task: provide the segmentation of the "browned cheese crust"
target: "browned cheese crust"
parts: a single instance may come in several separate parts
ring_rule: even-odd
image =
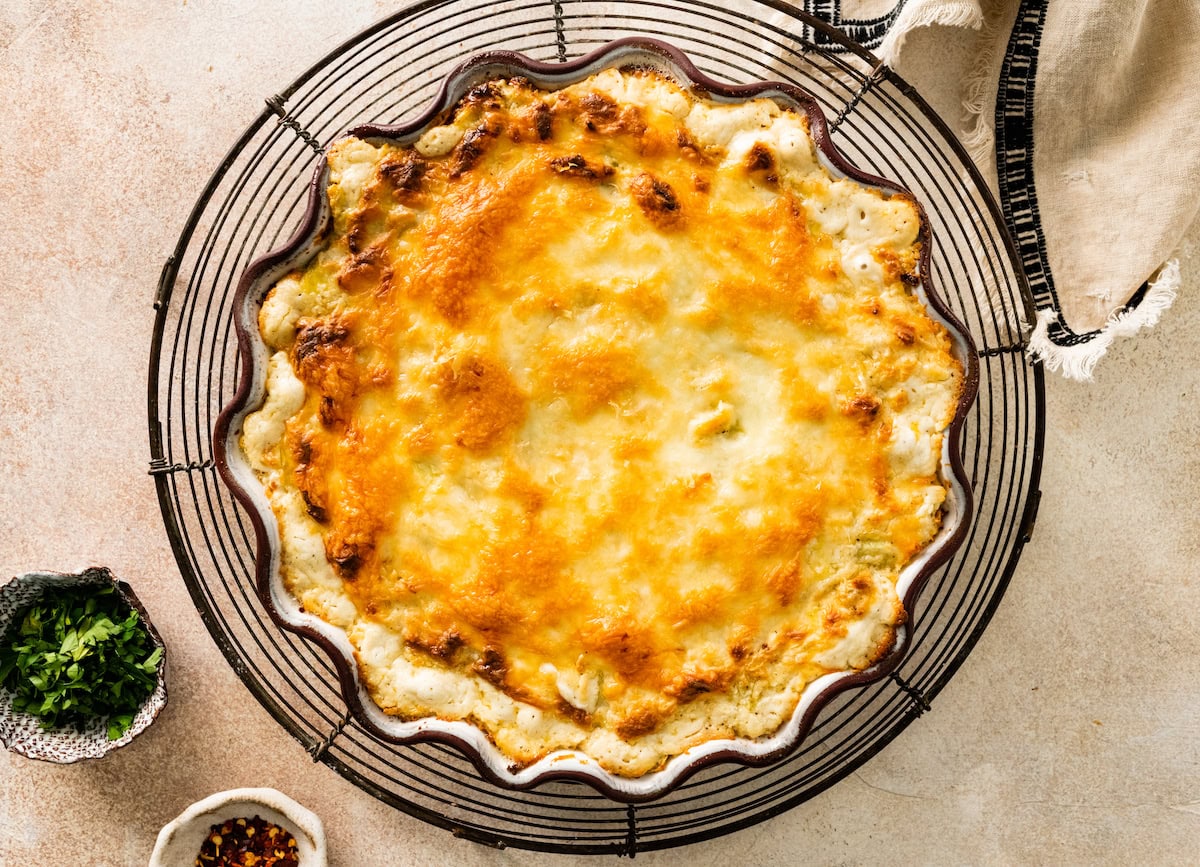
[[[947,334],[912,293],[920,253],[914,204],[829,175],[817,160],[804,117],[766,100],[719,107],[648,71],[610,72],[553,93],[516,79],[479,84],[414,145],[343,139],[329,156],[334,224],[325,248],[309,266],[281,280],[264,303],[260,324],[273,353],[266,406],[247,420],[243,443],[281,522],[283,580],[306,609],[347,630],[372,697],[384,710],[407,720],[433,716],[476,724],[516,766],[560,750],[577,750],[618,775],[641,776],[699,742],[769,736],[787,722],[805,686],[826,673],[865,668],[887,651],[905,614],[895,592],[896,578],[937,533],[946,487],[939,473],[943,437],[963,380]]]

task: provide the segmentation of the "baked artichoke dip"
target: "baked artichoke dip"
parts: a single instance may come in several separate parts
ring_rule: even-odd
[[[888,651],[906,614],[895,590],[898,575],[938,532],[947,487],[940,474],[943,434],[955,412],[964,374],[947,333],[917,298],[920,216],[914,202],[832,175],[819,161],[805,114],[764,98],[724,104],[699,96],[658,71],[611,69],[556,91],[540,90],[523,77],[479,83],[412,143],[347,137],[327,152],[332,228],[310,263],[278,280],[262,303],[258,324],[269,351],[265,403],[243,421],[241,445],[279,521],[281,582],[302,608],[346,632],[373,702],[396,718],[460,720],[482,729],[514,768],[567,749],[619,776],[640,777],[707,740],[768,738],[789,721],[807,684],[827,673],[865,669]]]

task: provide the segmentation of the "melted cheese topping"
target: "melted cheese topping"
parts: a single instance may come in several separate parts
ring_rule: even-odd
[[[936,534],[946,490],[938,475],[942,433],[951,418],[962,378],[947,335],[914,296],[919,220],[914,204],[828,175],[817,159],[805,117],[763,98],[732,105],[704,101],[655,73],[608,71],[557,92],[541,92],[522,79],[479,85],[412,146],[344,138],[328,154],[334,230],[312,264],[278,282],[261,306],[260,327],[271,350],[265,405],[244,423],[243,446],[267,491],[281,527],[283,580],[305,609],[347,630],[372,698],[391,715],[470,720],[519,766],[559,749],[578,749],[614,773],[636,777],[706,739],[768,736],[788,721],[806,684],[829,672],[865,668],[887,651],[904,613],[895,591],[896,575]]]

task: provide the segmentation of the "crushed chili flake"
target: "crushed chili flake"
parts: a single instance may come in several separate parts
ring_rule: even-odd
[[[196,867],[299,867],[297,845],[293,835],[284,829],[255,815],[251,818],[235,818],[212,826],[195,862]]]

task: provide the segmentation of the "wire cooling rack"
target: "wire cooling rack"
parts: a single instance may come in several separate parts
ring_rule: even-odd
[[[1022,326],[1032,312],[1029,292],[999,212],[962,148],[916,93],[894,73],[837,31],[778,0],[628,0],[622,3],[425,0],[372,26],[305,71],[286,91],[265,98],[266,106],[224,158],[195,205],[159,281],[148,385],[151,462],[168,536],[197,609],[222,652],[252,693],[309,753],[369,793],[411,815],[480,843],[561,852],[635,854],[716,837],[770,818],[814,796],[862,765],[929,707],[978,640],[999,602],[1036,518],[1044,429],[1043,369],[1026,358]],[[934,283],[972,335],[981,354],[980,393],[963,430],[962,453],[978,502],[971,536],[956,556],[929,579],[914,613],[912,651],[893,675],[830,702],[799,749],[769,768],[721,765],[704,770],[660,800],[635,807],[610,801],[583,784],[555,783],[520,793],[492,787],[456,750],[436,745],[399,746],[377,740],[346,715],[333,667],[322,650],[274,626],[254,595],[253,529],[213,469],[211,434],[217,414],[233,394],[239,374],[230,307],[238,277],[251,260],[282,243],[299,223],[315,159],[339,131],[366,121],[394,124],[414,115],[433,97],[444,75],[466,55],[500,47],[546,61],[571,59],[627,34],[657,36],[682,48],[705,73],[736,82],[782,78],[812,91],[830,119],[833,141],[855,165],[908,187],[926,206],[935,241],[931,264]]]

